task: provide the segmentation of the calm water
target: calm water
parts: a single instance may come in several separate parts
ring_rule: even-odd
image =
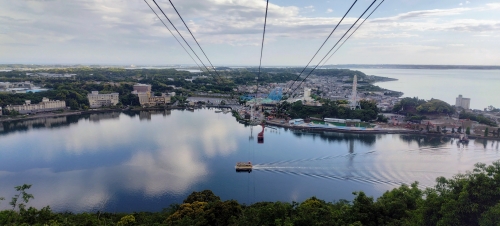
[[[435,70],[413,69],[357,69],[369,75],[373,75],[389,77],[399,79],[399,81],[377,83],[378,86],[392,90],[404,92],[404,97],[417,97],[427,100],[433,98],[440,99],[454,106],[456,97],[460,94],[467,98],[471,98],[471,108],[476,109],[483,109],[491,105],[500,108],[500,99],[497,94],[500,93],[500,70]]]
[[[498,142],[478,140],[470,142],[468,146],[459,146],[450,139],[444,139],[397,135],[362,135],[331,133],[301,133],[283,129],[269,128],[265,130],[265,144],[257,144],[256,136],[262,127],[250,128],[238,123],[228,114],[216,113],[212,110],[206,109],[193,112],[183,111],[126,114],[122,113],[111,113],[43,119],[14,123],[3,123],[0,127],[0,195],[8,198],[14,195],[14,186],[26,183],[34,184],[30,192],[36,197],[30,204],[36,207],[50,206],[57,211],[158,211],[172,203],[180,203],[192,191],[211,189],[224,200],[233,199],[248,204],[259,201],[301,201],[313,195],[328,201],[343,199],[353,200],[352,192],[362,190],[373,196],[379,196],[386,190],[418,180],[422,186],[432,186],[437,176],[449,176],[472,169],[476,162],[490,163],[500,158]],[[234,167],[237,161],[251,161],[256,165],[253,173],[236,173]],[[0,203],[0,209],[8,208],[7,201]]]

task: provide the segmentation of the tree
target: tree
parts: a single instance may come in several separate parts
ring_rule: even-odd
[[[453,126],[451,133],[454,134],[455,132],[455,128]]]
[[[460,127],[462,126],[458,127],[457,131],[458,133],[462,133],[462,127]]]
[[[469,135],[470,135],[470,127],[467,127],[466,130],[466,134]]]
[[[203,190],[205,191],[197,192],[193,192],[182,202],[185,203],[204,202],[208,203],[221,201],[220,200],[220,197],[215,195],[211,190]]]
[[[497,131],[497,137],[500,137],[500,128],[498,128]]]
[[[484,136],[487,137],[489,132],[489,128],[487,126],[484,132]]]
[[[29,201],[30,199],[34,199],[34,196],[31,194],[29,194],[25,191],[28,189],[33,185],[24,184],[20,186],[16,186],[15,188],[19,193],[14,196],[9,204],[14,208],[12,208],[13,212],[18,206],[18,209],[23,210],[25,209],[26,205]],[[22,198],[22,202],[18,204],[18,201],[20,197]]]

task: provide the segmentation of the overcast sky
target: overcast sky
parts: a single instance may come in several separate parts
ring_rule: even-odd
[[[158,19],[143,0],[0,0],[0,64],[13,63],[57,64],[195,64]],[[329,64],[442,64],[500,65],[500,3],[496,0],[386,0],[372,16],[330,60]],[[265,0],[172,0],[214,65],[258,65],[265,9]],[[355,0],[270,0],[266,38],[262,65],[291,65],[304,66]],[[374,0],[358,0],[354,7],[313,64],[317,63],[370,4]],[[156,0],[159,4],[206,64],[207,62],[167,0]],[[146,0],[154,7],[152,0]]]

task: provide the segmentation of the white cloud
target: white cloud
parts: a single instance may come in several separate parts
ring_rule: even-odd
[[[139,55],[146,54],[146,50],[156,50],[162,48],[161,54],[168,54],[170,60],[189,59],[168,32],[143,1],[105,0],[87,0],[85,1],[9,1],[0,8],[0,45],[5,51],[0,51],[0,59],[4,62],[17,59],[42,58],[36,53],[43,52],[49,54],[55,59],[62,53],[69,50],[80,53],[76,57],[85,56],[98,62],[112,57],[134,59],[133,55],[142,50]],[[232,50],[239,52],[243,49],[249,50],[245,54],[254,53],[249,49],[260,45],[265,5],[265,0],[209,0],[203,1],[191,0],[175,1],[177,8],[188,24],[202,46],[224,51],[214,51],[228,59],[237,59],[223,54]],[[358,38],[375,37],[392,39],[426,36],[420,32],[439,32],[446,35],[451,35],[457,32],[464,34],[473,32],[494,33],[499,30],[497,17],[478,17],[472,14],[481,11],[488,11],[500,9],[500,3],[490,3],[474,8],[465,1],[464,7],[411,11],[394,15],[391,9],[385,9],[383,5],[353,37]],[[270,3],[266,33],[266,44],[303,41],[311,42],[324,40],[340,17],[324,16],[320,15],[333,15],[333,9],[325,7],[318,15],[310,12],[318,7],[312,4],[300,7]],[[188,41],[190,36],[166,0],[157,0]],[[356,18],[348,17],[337,33],[345,31],[349,22],[353,22]],[[247,62],[247,57],[241,57],[238,61]],[[385,17],[375,18],[377,14]],[[159,55],[152,54],[156,60]],[[222,61],[213,60],[218,63],[226,63]],[[100,54],[103,50],[108,53]]]

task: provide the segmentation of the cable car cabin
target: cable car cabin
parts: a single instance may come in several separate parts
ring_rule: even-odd
[[[252,170],[252,163],[250,162],[238,162],[236,165],[236,172],[249,172],[249,174]]]
[[[264,142],[264,134],[265,124],[263,123],[261,124],[262,128],[262,130],[259,134],[258,132],[258,138],[257,140],[259,144],[265,143]]]

